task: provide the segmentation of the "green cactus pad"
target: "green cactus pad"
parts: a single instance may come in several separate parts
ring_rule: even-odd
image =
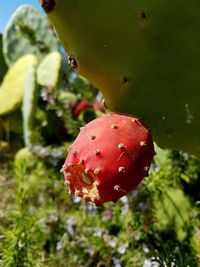
[[[52,51],[58,51],[58,43],[56,39],[55,35],[47,19],[38,12],[33,6],[29,5],[23,5],[17,9],[8,22],[5,31],[3,38],[3,48],[6,61],[8,65],[12,65],[18,58],[26,54],[32,54],[37,55],[38,59],[42,59],[47,54]]]
[[[17,109],[17,110],[13,112],[2,118],[7,126],[8,128],[7,127],[8,132],[13,132],[18,134],[22,134],[23,133],[22,120],[22,113],[20,109]]]
[[[14,65],[10,68],[5,76],[0,89],[0,116],[4,116],[12,112],[13,112],[21,106],[26,81],[27,82],[32,81],[33,71],[36,67],[37,61],[35,56],[31,55],[26,55],[18,60]]]
[[[7,70],[7,68],[4,58],[3,54],[2,41],[2,36],[0,33],[0,84],[1,82],[2,81],[5,74]]]
[[[172,2],[165,0],[152,1],[146,0],[118,0],[114,1],[108,0],[96,1],[68,0],[44,1],[40,0],[57,32],[59,39],[70,56],[71,65],[82,75],[88,79],[104,93],[108,107],[113,110],[133,114],[147,123],[151,129],[155,141],[163,148],[176,148],[200,156],[200,92],[199,88],[200,80],[199,70],[200,66],[200,40],[199,29],[200,25],[199,2],[195,0],[183,4],[180,0]],[[51,3],[55,3],[52,8],[47,10]]]
[[[35,128],[35,117],[37,105],[37,91],[38,87],[36,83],[36,68],[31,68],[29,74],[29,79],[26,79],[24,86],[23,103],[22,109],[23,117],[23,123],[24,139],[25,145],[28,146],[33,142],[33,136],[35,136]]]
[[[40,64],[37,70],[37,82],[42,86],[44,86],[50,88],[56,88],[57,85],[59,81],[61,71],[62,63],[62,58],[60,53],[58,52],[52,52],[46,56]]]

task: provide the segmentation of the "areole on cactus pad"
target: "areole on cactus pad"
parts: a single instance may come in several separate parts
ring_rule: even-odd
[[[76,140],[70,148],[67,158],[61,170],[64,174],[65,184],[69,186],[70,191],[77,196],[79,196],[86,200],[99,204],[110,201],[114,201],[127,194],[140,183],[145,176],[148,176],[150,165],[154,155],[154,148],[152,139],[148,128],[138,119],[130,115],[120,114],[106,114],[90,122],[82,128]]]

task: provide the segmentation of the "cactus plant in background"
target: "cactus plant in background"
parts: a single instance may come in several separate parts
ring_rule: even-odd
[[[59,80],[61,72],[62,64],[62,58],[60,53],[58,52],[51,52],[44,58],[38,67],[37,72],[37,81],[39,85],[49,88],[50,91],[54,91],[57,87]]]
[[[0,70],[0,84],[1,82],[2,81],[5,74],[7,70],[7,68],[4,58],[3,54],[2,41],[2,36],[0,33],[0,67],[1,65]]]
[[[183,4],[179,1],[175,1],[172,6],[170,1],[134,1],[130,0],[120,1],[105,0],[101,1],[88,1],[39,0],[55,28],[60,41],[68,52],[71,66],[88,79],[103,92],[108,106],[114,111],[124,112],[136,115],[146,122],[151,129],[155,141],[163,148],[173,148],[187,151],[200,157],[200,129],[199,88],[200,78],[199,74],[200,64],[199,31],[200,19],[198,11],[198,5],[196,0]]]
[[[30,146],[32,144],[34,136],[35,132],[36,110],[37,112],[37,100],[38,96],[37,91],[38,87],[36,83],[36,57],[35,60],[35,66],[30,69],[29,72],[29,77],[25,82],[24,86],[23,103],[22,109],[23,117],[23,121],[24,141],[26,146]]]
[[[9,66],[13,64],[18,58],[26,54],[32,54],[36,55],[39,61],[43,59],[49,52],[58,50],[58,43],[54,33],[46,18],[39,13],[33,6],[29,5],[23,5],[17,9],[8,22],[3,36],[3,49],[6,62]]]
[[[21,107],[24,92],[26,83],[27,83],[32,80],[34,75],[33,70],[36,68],[37,60],[34,55],[26,55],[18,60],[17,62],[10,67],[3,80],[0,90],[0,116],[4,116],[15,111],[16,110]]]

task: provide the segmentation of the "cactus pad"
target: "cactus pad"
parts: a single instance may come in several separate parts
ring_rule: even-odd
[[[42,86],[53,88],[54,88],[57,86],[59,79],[61,71],[62,62],[62,58],[60,53],[58,52],[52,52],[46,56],[40,64],[37,70],[37,82]]]
[[[58,0],[40,0],[42,5],[55,28],[61,42],[70,55],[69,59],[72,66],[82,75],[88,79],[103,92],[108,106],[113,110],[133,114],[139,117],[148,124],[151,129],[155,141],[163,148],[173,148],[187,151],[200,157],[200,111],[199,106],[200,92],[199,88],[200,80],[199,72],[200,66],[200,45],[199,28],[200,24],[199,5],[196,0],[184,4],[180,1],[175,1],[172,6],[171,1],[127,0],[119,0],[115,1],[107,0],[97,1],[85,0],[70,1]]]
[[[52,51],[58,51],[58,43],[56,39],[55,35],[47,19],[38,12],[35,8],[30,5],[23,5],[17,9],[8,22],[5,31],[3,38],[3,48],[6,61],[8,65],[12,65],[18,58],[26,54],[32,54],[36,55],[40,60],[47,54]]]
[[[37,103],[37,90],[38,86],[36,84],[36,68],[30,68],[29,73],[29,77],[25,82],[24,86],[23,103],[22,109],[23,115],[23,125],[24,137],[25,145],[28,146],[33,142],[33,139],[35,124],[34,125]]]
[[[10,68],[5,76],[0,89],[0,116],[3,116],[15,111],[17,109],[21,106],[25,85],[27,83],[32,80],[33,73],[33,69],[35,69],[37,60],[36,60],[35,56],[31,55],[26,55],[18,60],[14,65]]]
[[[2,81],[5,74],[7,70],[7,67],[4,59],[2,45],[2,36],[0,33],[0,67],[1,65],[0,70],[0,82]]]

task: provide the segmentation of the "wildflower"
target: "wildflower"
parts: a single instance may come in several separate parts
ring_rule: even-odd
[[[75,232],[74,231],[74,219],[71,215],[67,220],[66,225],[66,229],[67,233],[71,236],[74,236]]]
[[[124,254],[125,254],[127,249],[129,245],[127,242],[125,244],[119,247],[117,251],[119,252],[117,253]]]
[[[62,249],[62,241],[58,241],[56,245],[56,250],[59,251]]]
[[[112,258],[114,265],[114,267],[121,267],[121,265],[119,259],[115,256],[112,257]]]
[[[94,236],[101,237],[103,233],[103,229],[102,228],[98,228],[98,230],[97,228],[94,234]]]
[[[110,239],[112,238],[108,235],[104,235],[103,238],[104,242],[108,244],[110,247],[115,248],[117,244],[117,243],[116,239]]]
[[[148,252],[149,254],[149,249],[145,243],[144,244],[143,242],[142,247],[143,252],[147,254]]]

